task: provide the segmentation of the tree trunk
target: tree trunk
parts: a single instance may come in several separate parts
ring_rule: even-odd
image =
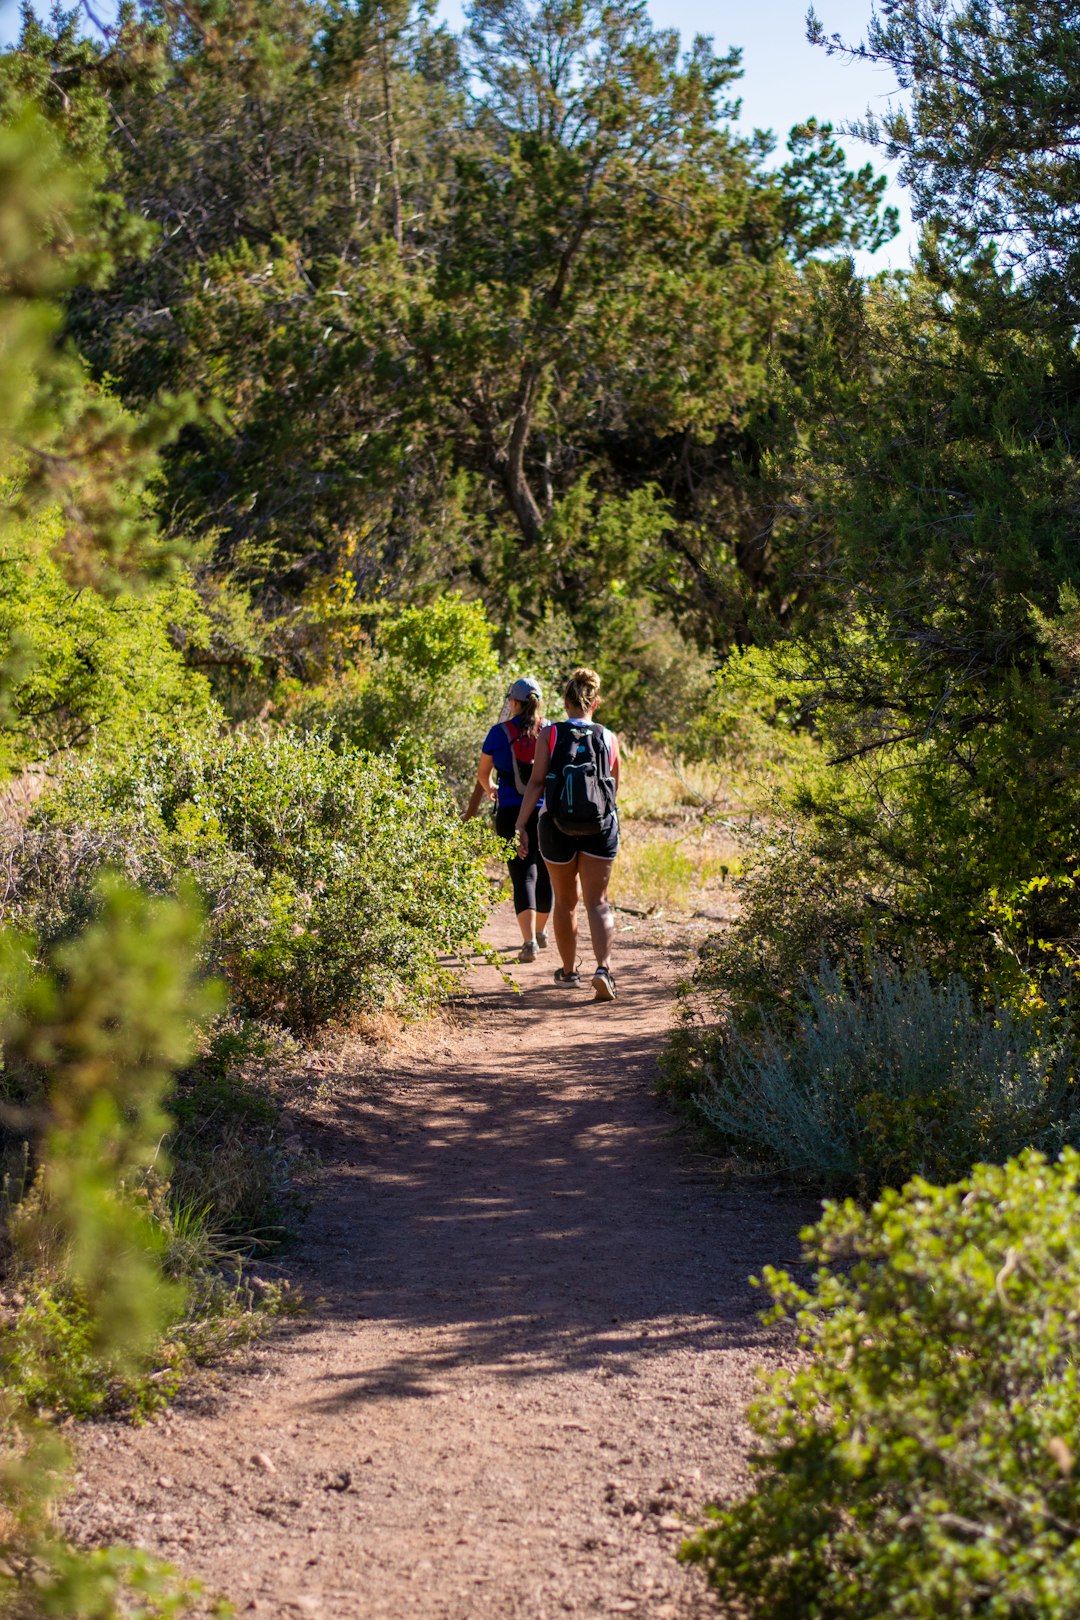
[[[524,461],[540,377],[540,367],[530,363],[523,372],[511,436],[501,468],[502,481],[511,507],[523,536],[528,543],[535,544],[540,540],[543,526],[543,515],[526,477]]]
[[[392,205],[392,226],[394,239],[400,253],[403,245],[403,230],[402,205],[398,164],[398,144],[394,118],[393,97],[390,79],[385,29],[380,27],[378,52],[383,91],[387,149],[391,183]]]
[[[534,546],[541,538],[545,516],[550,514],[553,502],[550,474],[550,453],[546,453],[545,488],[545,510],[541,509],[526,476],[524,463],[536,400],[544,368],[540,362],[530,361],[522,371],[510,440],[504,456],[500,458],[500,475],[512,510],[525,540]],[[560,306],[569,283],[571,269],[592,222],[589,202],[594,176],[590,176],[580,213],[571,237],[561,256],[553,283],[545,292],[543,300],[550,315],[554,315]]]

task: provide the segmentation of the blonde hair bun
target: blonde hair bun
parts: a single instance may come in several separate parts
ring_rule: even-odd
[[[601,676],[593,669],[585,667],[575,669],[564,690],[563,697],[565,706],[586,710],[594,707],[599,698],[601,686]]]

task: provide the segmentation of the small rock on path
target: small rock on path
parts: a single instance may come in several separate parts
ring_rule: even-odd
[[[64,1513],[69,1529],[85,1543],[124,1539],[166,1556],[233,1601],[239,1615],[322,1620],[555,1620],[566,1615],[693,1619],[716,1614],[698,1573],[678,1565],[674,1552],[705,1501],[729,1496],[745,1478],[745,1407],[755,1388],[754,1369],[789,1354],[787,1340],[761,1327],[747,1277],[767,1262],[793,1261],[806,1206],[753,1189],[724,1190],[702,1166],[651,1091],[659,1045],[670,1018],[672,966],[645,929],[619,937],[619,1001],[601,1005],[552,984],[553,951],[517,973],[524,993],[509,992],[490,969],[478,970],[462,1028],[430,1034],[426,1050],[389,1062],[379,1078],[338,1085],[318,1143],[328,1171],[300,1243],[286,1259],[312,1310],[236,1369],[141,1431],[106,1424],[83,1432],[79,1484]],[[490,938],[509,949],[517,933],[506,907],[496,913]]]

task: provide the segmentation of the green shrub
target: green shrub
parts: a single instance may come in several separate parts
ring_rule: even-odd
[[[751,773],[760,784],[783,782],[795,768],[813,768],[817,759],[817,747],[804,725],[797,693],[777,680],[766,651],[753,647],[731,652],[715,672],[699,657],[700,673],[694,686],[686,690],[689,701],[677,702],[658,714],[656,727],[673,750],[691,760],[721,760],[732,770]]]
[[[481,605],[451,594],[429,605],[410,607],[380,622],[373,657],[367,666],[354,666],[320,685],[284,691],[284,716],[297,727],[327,737],[338,749],[395,750],[403,760],[433,757],[453,791],[463,797],[473,779],[483,737],[500,710],[509,680],[501,671],[492,643],[494,630]]]
[[[1076,1055],[1070,1036],[1047,1020],[1038,1028],[1002,1006],[979,1012],[964,981],[956,975],[936,985],[922,966],[899,970],[880,957],[871,959],[864,977],[845,977],[823,962],[815,979],[803,981],[799,1010],[786,1027],[769,1025],[750,1042],[735,1030],[702,1064],[706,1086],[696,1101],[703,1116],[731,1148],[778,1165],[794,1178],[833,1190],[875,1191],[884,1184],[896,1185],[917,1173],[942,1181],[964,1174],[979,1158],[1000,1161],[1030,1145],[1055,1153],[1067,1142],[1080,1140],[1080,1098],[1075,1076]]]
[[[29,761],[47,758],[70,747],[83,746],[96,732],[103,747],[124,748],[154,724],[175,724],[182,715],[189,725],[211,722],[215,708],[206,679],[188,668],[174,642],[177,634],[196,643],[207,634],[205,616],[186,576],[136,592],[107,597],[89,586],[74,591],[57,558],[64,540],[64,523],[59,513],[48,513],[0,535],[0,665],[9,675],[0,716],[0,780]]]
[[[702,1563],[721,1598],[752,1620],[1022,1620],[1071,1620],[1080,1610],[1080,1486],[1075,1451],[1080,1422],[1080,1156],[1068,1149],[1056,1165],[1031,1152],[1001,1168],[981,1166],[959,1184],[936,1188],[919,1179],[864,1211],[851,1202],[827,1207],[820,1222],[803,1234],[807,1257],[821,1265],[809,1287],[770,1269],[765,1279],[780,1314],[795,1315],[807,1357],[800,1370],[779,1373],[750,1415],[758,1440],[750,1495],[715,1515],[684,1547],[683,1556]]]
[[[238,1011],[304,1030],[359,1008],[393,1005],[409,1010],[441,992],[448,980],[438,958],[477,937],[491,897],[483,866],[490,842],[480,826],[462,826],[434,767],[415,755],[405,768],[392,756],[373,757],[334,748],[323,736],[257,729],[152,740],[141,753],[115,763],[96,755],[69,770],[60,792],[40,806],[29,828],[15,836],[9,910],[51,938],[72,931],[86,913],[95,873],[106,863],[155,893],[194,884],[208,913],[207,964],[224,975]]]

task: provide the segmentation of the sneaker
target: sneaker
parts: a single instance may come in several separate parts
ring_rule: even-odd
[[[523,943],[517,959],[519,963],[524,964],[535,962],[538,955],[538,941],[534,939]]]
[[[546,930],[538,930],[536,937],[536,943],[539,949],[543,950],[548,948],[549,943]]]
[[[596,993],[595,999],[599,1001],[614,1001],[616,997],[616,988],[614,979],[607,967],[598,967],[592,977],[591,982]]]
[[[554,982],[559,985],[580,986],[581,978],[580,974],[576,969],[568,973],[561,967],[554,972]]]

